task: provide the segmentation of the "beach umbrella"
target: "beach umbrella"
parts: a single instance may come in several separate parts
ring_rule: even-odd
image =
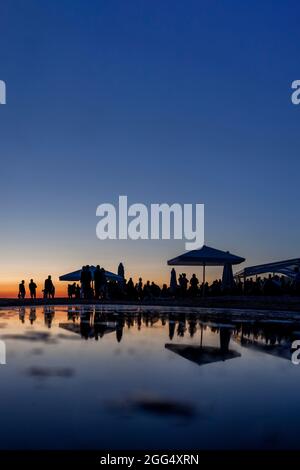
[[[176,272],[174,268],[173,267],[171,271],[170,286],[170,290],[172,294],[175,294],[177,289],[177,281]]]
[[[118,268],[118,275],[124,279],[125,277],[125,273],[124,266],[122,262],[120,262]]]
[[[259,351],[260,352],[265,353],[272,356],[290,361],[291,361],[291,344],[285,344],[287,343],[273,345],[269,344],[262,344],[257,341],[252,341],[247,338],[238,337],[233,340],[242,346],[242,347]]]
[[[78,270],[61,276],[59,278],[60,281],[66,281],[73,282],[80,281],[82,269]],[[123,282],[124,279],[120,276],[111,272],[107,271],[105,271],[106,279],[110,281],[114,281]],[[94,279],[94,273],[96,269],[97,268],[93,265],[89,267],[92,275],[92,279]]]
[[[234,285],[234,281],[232,268],[232,264],[230,263],[226,263],[224,266],[223,270],[222,281],[222,287],[224,290],[228,289],[232,289]]]
[[[166,343],[165,348],[173,352],[190,361],[195,363],[200,366],[203,365],[223,361],[227,361],[225,360],[236,358],[241,356],[241,354],[234,350],[222,351],[220,348],[208,346],[201,346],[182,344],[176,344]]]
[[[228,263],[232,265],[239,264],[245,261],[245,258],[232,254],[228,251],[224,251],[203,245],[203,247],[199,249],[190,251],[172,259],[168,260],[168,265],[175,266],[181,265],[182,266],[203,266],[203,284],[205,284],[205,270],[206,266],[224,266]],[[204,294],[204,288],[203,291]]]
[[[239,352],[230,349],[230,342],[232,331],[234,327],[234,324],[216,323],[210,323],[210,327],[218,328],[219,332],[220,347],[212,346],[203,346],[203,322],[200,322],[201,331],[200,342],[200,346],[193,344],[182,344],[166,343],[165,348],[192,362],[193,362],[200,366],[203,365],[227,360],[240,357],[242,356]]]

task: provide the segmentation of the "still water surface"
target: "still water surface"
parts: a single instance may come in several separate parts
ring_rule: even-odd
[[[234,315],[216,316],[194,309],[82,306],[49,307],[0,309],[0,339],[6,343],[6,365],[0,365],[1,387],[0,414],[1,418],[0,449],[261,449],[300,448],[298,433],[300,422],[300,367],[291,363],[291,342],[300,337],[300,318],[284,319],[266,318],[261,314],[254,317],[238,312]]]

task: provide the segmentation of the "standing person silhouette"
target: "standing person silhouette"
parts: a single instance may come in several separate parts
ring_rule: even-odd
[[[20,299],[24,299],[26,295],[25,285],[25,281],[23,279],[19,285],[19,289],[18,298]]]
[[[103,300],[105,300],[107,295],[107,283],[106,274],[104,269],[103,266],[100,270],[101,274],[100,283],[100,294]]]
[[[53,292],[54,294],[54,286],[51,277],[51,275],[50,274],[46,280],[45,279],[44,288],[44,296],[45,298],[49,298],[54,297]]]
[[[81,275],[81,279],[80,277],[83,293],[83,295],[84,299],[87,299],[91,297],[91,287],[92,277],[89,265],[87,265],[82,267]]]
[[[86,269],[86,289],[87,293],[86,298],[92,298],[92,289],[91,285],[92,281],[92,275],[89,264],[88,266],[87,264]]]
[[[102,273],[99,265],[97,265],[95,270],[94,273],[94,281],[95,299],[98,300],[99,300],[101,292]]]
[[[83,294],[83,298],[87,299],[86,298],[86,277],[87,279],[86,271],[86,267],[84,266],[82,266],[81,274],[80,278],[81,286]]]
[[[31,279],[29,284],[29,288],[31,299],[36,299],[36,292],[37,286],[34,282],[33,279]]]

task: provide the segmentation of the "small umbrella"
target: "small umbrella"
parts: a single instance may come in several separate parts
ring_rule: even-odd
[[[232,289],[234,285],[234,281],[232,268],[232,264],[230,263],[226,263],[224,266],[222,280],[222,287],[224,290],[228,289]]]
[[[226,360],[236,358],[241,356],[241,354],[233,350],[229,350],[225,352],[218,348],[209,346],[200,346],[184,344],[174,344],[166,343],[165,348],[200,366],[203,365]]]
[[[177,283],[176,272],[174,268],[173,267],[171,271],[170,286],[170,290],[172,294],[175,294],[177,289]]]
[[[60,276],[59,279],[61,281],[67,281],[71,282],[80,281],[82,269]],[[120,276],[116,274],[112,273],[108,271],[105,271],[105,273],[107,280],[111,281],[115,281],[122,282],[123,280],[124,279]],[[97,268],[93,265],[89,267],[92,277],[93,280],[94,278],[94,273],[96,269]]]
[[[179,256],[168,261],[168,265],[197,266],[203,266],[203,286],[205,283],[205,266],[223,266],[228,263],[232,265],[241,263],[245,261],[245,258],[231,254],[228,250],[227,252],[203,245],[202,249],[193,250],[185,253]],[[203,291],[204,294],[204,288]]]

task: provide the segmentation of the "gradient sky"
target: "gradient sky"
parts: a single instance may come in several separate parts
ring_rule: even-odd
[[[184,241],[98,241],[95,234],[97,205],[103,202],[116,203],[120,193],[128,195],[129,203],[140,202],[147,204],[158,202],[205,203],[205,243],[247,257],[247,265],[300,256],[299,185],[299,143],[300,107],[291,104],[291,81],[300,78],[299,52],[300,38],[300,6],[298,1],[183,0],[97,0],[1,0],[0,77],[7,85],[7,104],[0,107],[1,204],[0,295],[16,294],[18,280],[33,277],[40,283],[49,272],[56,278],[85,264],[99,263],[114,272],[120,260],[124,262],[127,275],[169,281],[168,259],[184,251]]]

